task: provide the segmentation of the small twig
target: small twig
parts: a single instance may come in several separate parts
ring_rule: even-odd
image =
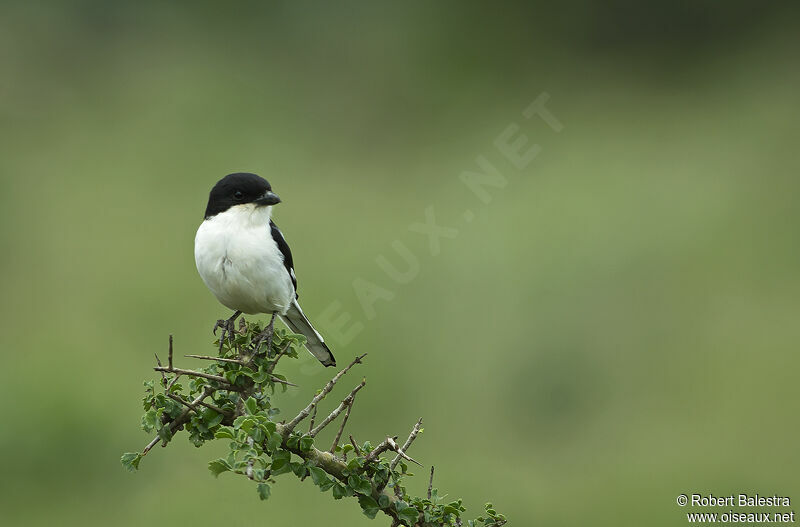
[[[346,424],[349,418],[354,402],[355,397],[354,396],[348,405],[344,416],[342,422],[336,435],[329,453],[333,454],[334,453],[338,445],[344,430]],[[346,453],[342,456],[346,459]]]
[[[162,370],[161,373],[162,381],[162,385],[165,389],[168,385],[168,383],[166,375]],[[162,365],[162,364],[157,354],[158,353],[154,353],[155,358],[159,367],[163,366]]]
[[[238,364],[244,366],[248,366],[250,362],[244,362],[238,359],[234,359],[218,357],[207,356],[188,354],[186,357],[208,360],[225,362]],[[297,385],[270,374],[269,377],[271,381],[290,386],[297,387]],[[223,377],[219,377],[222,381],[227,382]],[[199,376],[204,376],[207,374],[198,373]],[[172,371],[178,371],[174,367]]]
[[[208,403],[204,401],[198,401],[197,405],[198,404],[214,411],[215,411],[220,414],[225,415],[229,415],[232,413],[229,411],[227,411],[217,406],[210,403]]]
[[[349,437],[350,441],[354,448],[356,455],[360,456],[362,453],[359,447],[351,434]]]
[[[265,330],[265,331],[269,330],[269,336],[267,340],[267,344],[265,352],[265,355],[268,356],[271,350],[274,337],[275,331],[274,325],[277,313],[273,312],[271,316],[270,322]],[[259,339],[256,343],[254,351],[254,356],[258,349],[261,343]]]
[[[233,363],[242,365],[246,364],[244,362],[238,359],[233,359],[229,358],[206,356],[202,355],[186,354],[185,357],[200,359],[205,360],[225,362]]]
[[[367,354],[362,355],[357,357],[346,367],[330,380],[316,396],[312,400],[307,407],[300,411],[297,416],[285,425],[284,431],[287,436],[299,423],[309,415],[311,411],[333,388],[340,378],[344,375],[356,364],[361,363],[361,361]]]
[[[197,411],[196,407],[190,402],[175,394],[169,393],[165,394],[172,399],[186,406],[192,410]]]
[[[169,342],[168,361],[168,365],[169,369],[173,369],[173,336],[171,333],[169,336]]]
[[[310,430],[309,433],[312,437],[316,436],[317,434],[335,419],[346,407],[349,408],[353,401],[358,391],[365,386],[366,381],[362,379],[362,382],[354,388],[346,398],[341,402],[339,406],[324,419],[317,427]]]
[[[233,391],[239,391],[241,389],[231,384],[223,377],[196,371],[177,368],[167,368],[160,366],[153,369],[157,371],[183,374],[191,376],[200,377],[218,382],[226,386],[226,389]]]
[[[141,454],[143,456],[144,456],[160,441],[160,437],[156,436],[143,450]]]
[[[297,387],[298,385],[288,381],[284,380],[272,375],[270,375],[270,379],[271,381],[286,385],[288,386]]]
[[[170,392],[171,389],[173,385],[177,382],[181,375],[180,374],[176,374],[174,378],[170,381],[169,385],[165,387],[165,392]]]
[[[309,424],[309,434],[310,436],[313,429],[317,413],[317,406],[314,406],[311,416]]]
[[[430,501],[432,495],[432,491],[434,474],[434,466],[431,466],[430,477],[428,489],[427,493],[427,497]]]
[[[390,469],[393,470],[399,461],[404,455],[407,450],[411,445],[418,435],[421,428],[422,422],[422,418],[420,418],[413,428],[411,433],[401,449],[398,450],[398,454],[393,460],[390,464]]]
[[[187,408],[169,424],[171,432],[175,430],[185,422],[189,414],[192,410],[191,408]],[[206,386],[203,392],[196,397],[190,404],[193,406],[199,404],[204,399],[213,393],[214,389],[208,386]],[[157,435],[143,450],[140,454],[144,456],[162,439]]]
[[[366,456],[366,463],[370,462],[378,458],[384,451],[391,450],[398,453],[396,454],[406,460],[421,466],[422,464],[410,457],[408,455],[401,451],[396,442],[397,436],[393,437],[388,437]]]
[[[397,454],[404,459],[422,467],[424,465],[409,456],[404,452],[403,452],[398,449]]]
[[[270,364],[267,370],[267,373],[271,374],[276,366],[280,358],[287,354],[287,352],[291,345],[291,342],[287,342],[281,351],[277,353],[275,357]],[[248,364],[255,356],[254,352],[249,359]]]
[[[206,402],[201,400],[196,402],[197,403],[192,403],[181,397],[175,394],[167,393],[166,395],[171,398],[181,403],[195,411],[197,411],[196,405],[202,406],[212,410],[224,416],[232,413],[223,409],[215,405]]]
[[[395,441],[397,437],[396,435],[394,438],[388,437],[378,445],[375,449],[368,453],[365,459],[365,464],[370,462],[378,458],[381,454],[387,450],[397,451],[398,447]]]

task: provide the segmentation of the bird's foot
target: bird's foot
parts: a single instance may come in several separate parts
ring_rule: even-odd
[[[273,312],[270,322],[267,326],[253,341],[253,353],[256,354],[259,350],[262,343],[267,342],[266,351],[266,355],[268,356],[272,347],[272,345],[274,334],[274,323],[276,315]]]
[[[234,323],[236,319],[241,313],[241,311],[237,311],[228,319],[218,319],[212,329],[212,332],[215,336],[218,328],[222,330],[219,337],[219,351],[222,352],[223,345],[227,336],[230,345],[233,345],[234,338],[236,332]]]

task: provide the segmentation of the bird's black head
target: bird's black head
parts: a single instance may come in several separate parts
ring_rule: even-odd
[[[226,176],[217,183],[211,190],[205,215],[206,219],[223,212],[234,206],[251,203],[261,206],[275,205],[280,202],[280,198],[272,192],[270,184],[264,179],[254,174],[248,173],[234,173]]]

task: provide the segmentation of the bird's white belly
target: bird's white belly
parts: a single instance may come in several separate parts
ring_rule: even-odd
[[[195,256],[198,272],[207,286],[221,303],[232,310],[240,310],[247,314],[276,312],[285,315],[294,297],[294,288],[289,275],[283,263],[283,256],[270,234],[268,219],[266,224],[259,222],[252,226],[242,227],[241,221],[230,221],[225,212],[204,222],[198,230],[195,242]]]

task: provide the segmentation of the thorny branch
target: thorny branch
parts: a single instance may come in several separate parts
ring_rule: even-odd
[[[357,357],[346,367],[334,376],[312,400],[307,407],[300,411],[297,416],[284,427],[287,435],[293,430],[295,426],[308,416],[313,408],[331,391],[340,378],[348,372],[353,366],[362,362],[362,359],[367,355],[366,353]]]
[[[191,406],[196,405],[209,396],[214,392],[214,389],[210,387],[206,387],[203,392],[190,403],[189,407],[186,408],[182,414],[171,422],[169,426],[171,433],[175,431],[188,420],[192,411]],[[161,439],[158,436],[152,440],[141,452],[142,456],[146,455]]]
[[[353,401],[357,392],[366,385],[366,380],[362,380],[362,382],[353,389],[350,393],[335,410],[330,413],[318,426],[309,431],[309,436],[314,437],[331,422],[343,411],[345,407],[349,408]]]
[[[331,449],[328,451],[332,454],[334,453],[337,446],[338,446],[345,427],[349,418],[354,402],[355,398],[355,394],[351,392],[352,397],[349,403],[341,424],[332,444]],[[346,454],[344,454],[345,458],[346,460]]]
[[[420,418],[415,425],[412,430],[412,431],[400,450],[397,451],[397,456],[393,460],[390,465],[390,469],[394,469],[397,464],[402,457],[404,457],[405,453],[411,445],[418,435],[421,429],[422,422],[422,418]]]
[[[299,457],[311,466],[315,466],[345,485],[352,484],[353,467],[346,462],[346,449],[340,448],[339,442],[353,407],[356,394],[367,384],[365,379],[355,386],[339,405],[314,427],[314,422],[320,402],[330,393],[343,376],[364,359],[366,354],[357,357],[330,380],[299,413],[286,423],[274,423],[276,433],[280,434],[280,447]],[[220,414],[223,423],[231,424],[237,417],[244,415],[244,400],[261,391],[262,387],[253,382],[235,383],[224,377],[201,371],[177,368],[173,364],[173,338],[170,334],[167,366],[163,366],[157,355],[154,370],[159,372],[166,396],[180,404],[184,409],[170,421],[163,421],[168,434],[160,434],[148,443],[138,456],[143,457],[161,440],[165,447],[172,436],[204,408]],[[384,489],[390,481],[386,480],[381,484],[371,483],[371,492],[364,494],[380,506],[380,511],[390,517],[393,526],[410,525],[417,527],[433,527],[452,523],[429,522],[422,513],[408,507],[404,488],[395,483],[391,494]],[[354,474],[364,473],[370,465],[379,462],[383,453],[390,451],[397,453],[388,466],[391,474],[402,459],[422,465],[407,455],[407,451],[421,431],[422,419],[420,418],[401,447],[396,443],[397,437],[387,437],[374,448],[365,446],[366,452],[349,436],[354,452],[364,463]],[[340,415],[345,413],[329,451],[322,451],[314,447],[304,448],[290,440],[297,425],[313,413],[308,432],[302,436],[315,437]],[[246,355],[237,344],[238,358],[216,357],[201,355],[186,355],[193,358],[244,367],[250,366],[259,352],[258,345]],[[210,381],[191,401],[178,394],[172,392],[172,388],[181,376]],[[291,386],[295,385],[272,374],[279,359],[288,354],[292,342],[288,342],[272,355],[267,351],[266,377],[272,382]],[[232,393],[231,397],[239,398],[235,412],[205,400],[220,391]],[[252,480],[259,481],[259,477],[270,478],[270,470],[258,477],[255,468],[255,458],[250,458],[243,473]],[[427,491],[427,501],[429,505],[437,499],[433,484],[434,470],[432,466]],[[481,525],[492,527],[499,527],[507,522],[502,515],[492,516]],[[242,318],[239,333],[243,335],[248,331]],[[248,436],[247,443],[252,449],[255,445],[254,440]],[[461,517],[457,513],[454,525],[461,525]]]

